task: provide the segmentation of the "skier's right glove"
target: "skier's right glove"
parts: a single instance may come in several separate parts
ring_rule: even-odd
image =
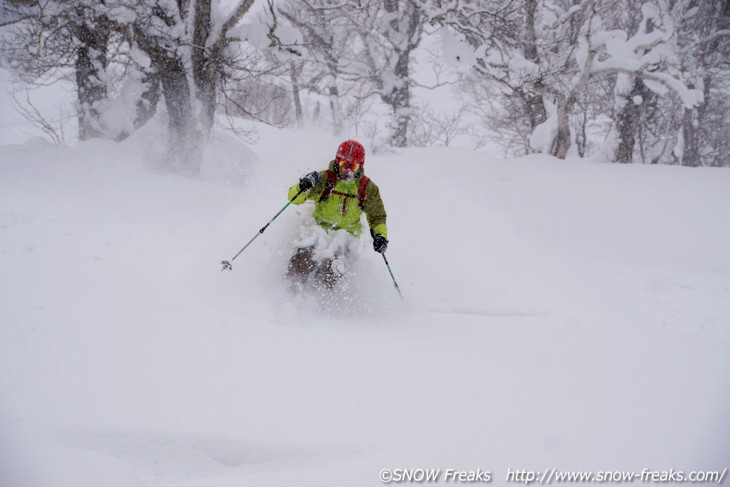
[[[303,191],[307,191],[311,189],[315,185],[319,182],[320,178],[319,172],[314,171],[304,176],[304,177],[299,180],[299,189]]]

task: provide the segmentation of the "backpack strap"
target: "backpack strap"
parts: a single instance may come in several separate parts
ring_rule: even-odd
[[[370,180],[368,177],[363,175],[363,176],[360,182],[358,193],[358,200],[360,208],[362,209],[366,198],[367,190]]]
[[[321,194],[319,201],[320,203],[325,201],[329,198],[334,187],[336,183],[336,176],[334,172],[328,169],[326,171],[327,180],[324,188]]]
[[[337,178],[334,172],[328,169],[327,172],[327,180],[319,200],[320,203],[326,201],[330,196],[336,183]],[[362,208],[365,201],[370,180],[367,176],[363,176],[360,182],[357,195],[358,199],[359,207]],[[343,196],[351,196],[340,193],[337,193]],[[346,203],[347,198],[345,198]]]

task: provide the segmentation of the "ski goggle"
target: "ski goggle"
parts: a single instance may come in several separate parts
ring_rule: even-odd
[[[340,169],[345,170],[356,172],[360,170],[361,166],[360,162],[343,159],[341,159],[337,161]]]

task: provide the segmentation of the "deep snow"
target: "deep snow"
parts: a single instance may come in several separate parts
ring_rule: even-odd
[[[261,129],[260,142],[248,149],[222,136],[207,154],[204,180],[187,180],[155,169],[155,133],[140,134],[127,143],[89,142],[72,149],[31,142],[0,146],[0,440],[3,486],[60,487],[354,485],[376,486],[382,468],[450,468],[492,471],[495,485],[503,485],[508,469],[642,470],[730,468],[730,252],[730,172],[724,169],[608,165],[536,156],[509,161],[464,149],[413,149],[367,156],[366,172],[380,187],[389,214],[390,244],[387,254],[406,300],[401,304],[382,260],[364,235],[352,278],[324,304],[317,296],[291,296],[282,277],[298,228],[312,207],[291,207],[233,263],[233,272],[221,272],[219,262],[232,256],[286,203],[286,189],[307,171],[324,168],[340,140],[316,132]]]

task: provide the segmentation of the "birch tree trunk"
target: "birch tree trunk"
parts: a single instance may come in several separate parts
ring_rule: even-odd
[[[526,59],[536,65],[540,63],[537,45],[537,37],[535,28],[537,4],[537,0],[527,0],[525,3],[525,29],[526,35],[524,53]],[[519,95],[523,100],[526,107],[530,123],[530,127],[532,131],[539,125],[543,123],[547,120],[547,114],[542,94],[539,91],[542,87],[539,81],[536,84],[537,91],[532,91],[528,92],[523,89],[519,90]]]
[[[571,132],[569,122],[569,117],[573,104],[572,97],[568,98],[562,96],[558,96],[556,109],[557,129],[555,137],[551,145],[550,154],[560,159],[565,159],[571,144]]]
[[[406,147],[408,144],[408,128],[411,115],[410,97],[409,74],[408,66],[410,53],[407,51],[399,52],[394,73],[395,77],[395,81],[389,93],[382,98],[391,106],[393,120],[390,125],[391,129],[391,134],[388,141],[391,146],[396,147]]]
[[[386,38],[392,43],[395,57],[395,63],[393,69],[393,80],[381,96],[382,100],[391,107],[392,119],[390,125],[391,133],[387,142],[394,147],[406,147],[408,143],[408,130],[410,119],[412,115],[410,85],[410,54],[420,43],[421,14],[418,9],[407,3],[401,3],[396,0],[384,0],[383,5],[387,14],[392,16],[388,31],[384,33]],[[406,9],[401,18],[398,14],[400,7]]]
[[[297,66],[295,62],[290,62],[290,77],[292,89],[292,93],[295,110],[296,123],[299,128],[303,125],[303,111],[300,94],[299,75],[301,71],[301,66]]]

